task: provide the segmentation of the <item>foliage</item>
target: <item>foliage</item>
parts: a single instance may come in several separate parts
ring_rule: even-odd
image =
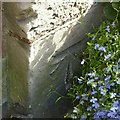
[[[115,20],[115,19],[120,17],[120,13],[119,15],[120,9],[120,2],[111,2],[113,3],[109,3],[105,6],[104,10],[104,14],[106,17],[107,18],[110,20]]]
[[[73,103],[74,107],[72,111],[65,116],[65,118],[74,118],[72,119],[81,118],[86,118],[90,120],[90,119],[97,118],[95,119],[102,118],[106,118],[110,119],[112,118],[116,118],[120,119],[120,88],[120,39],[120,35],[118,30],[119,26],[118,27],[118,22],[117,20],[112,22],[103,22],[100,26],[98,30],[93,34],[89,33],[88,36],[92,39],[91,41],[86,44],[88,44],[86,50],[81,54],[85,57],[84,58],[81,62],[82,68],[79,79],[78,76],[74,77],[73,85],[70,89],[68,93],[68,96],[73,99]]]

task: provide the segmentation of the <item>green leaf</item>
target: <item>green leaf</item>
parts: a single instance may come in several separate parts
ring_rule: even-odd
[[[119,11],[120,9],[120,3],[118,2],[119,3],[115,2],[117,3],[112,3],[112,7],[117,11]]]
[[[54,102],[56,103],[64,97],[58,97],[56,101]]]
[[[92,46],[92,43],[88,42],[86,43],[90,46]]]
[[[104,14],[106,18],[111,20],[115,20],[117,15],[117,11],[114,9],[113,8],[111,4],[108,4],[104,9]]]

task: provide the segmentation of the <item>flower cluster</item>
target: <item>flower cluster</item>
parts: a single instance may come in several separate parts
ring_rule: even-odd
[[[92,119],[98,119],[102,118],[111,119],[113,118],[120,119],[120,67],[120,36],[118,28],[118,22],[114,21],[112,24],[108,22],[104,22],[100,27],[98,31],[94,34],[89,34],[89,37],[92,37],[92,39],[88,44],[87,48],[84,52],[84,58],[81,62],[82,69],[81,70],[80,77],[75,77],[72,88],[69,90],[69,94],[73,99],[75,107],[74,107],[73,111],[77,110],[76,112],[68,113],[65,117],[85,119],[87,118]]]

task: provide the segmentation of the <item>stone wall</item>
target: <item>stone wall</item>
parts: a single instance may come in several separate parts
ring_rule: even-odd
[[[80,60],[75,55],[84,49],[88,40],[86,33],[93,31],[93,24],[96,28],[102,22],[104,18],[103,13],[103,5],[99,4],[94,4],[88,12],[83,17],[79,18],[75,18],[67,22],[62,25],[57,27],[57,29],[50,32],[50,34],[38,37],[37,37],[36,41],[33,39],[27,36],[30,29],[28,29],[30,24],[26,24],[38,18],[33,15],[31,19],[30,17],[20,20],[18,16],[27,8],[31,9],[30,8],[31,4],[27,4],[19,3],[4,3],[3,23],[5,23],[3,27],[4,31],[4,39],[6,48],[7,68],[7,81],[8,91],[7,95],[9,108],[9,112],[12,116],[19,117],[23,117],[46,118],[58,118],[58,117],[62,118],[66,112],[68,112],[72,106],[71,101],[65,98],[67,91],[70,87],[72,82],[72,77],[79,74],[80,70]],[[60,97],[64,98],[58,101],[56,100]]]

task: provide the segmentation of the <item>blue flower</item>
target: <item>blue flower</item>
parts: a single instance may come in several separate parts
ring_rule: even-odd
[[[120,73],[120,69],[118,69],[118,73]]]
[[[86,115],[82,115],[80,120],[84,120],[88,117]]]
[[[94,49],[96,49],[100,47],[100,45],[99,44],[95,44]]]
[[[110,27],[109,24],[106,28],[107,32],[110,32]]]
[[[100,90],[104,88],[106,87],[103,86],[101,86],[97,89]]]
[[[93,35],[92,40],[95,40],[96,36],[94,36]]]
[[[108,84],[109,82],[110,81],[105,81],[105,84]]]
[[[97,98],[92,97],[92,100],[91,98],[90,102],[95,103],[97,100]]]
[[[113,81],[110,85],[110,86],[114,86],[115,84]]]
[[[120,120],[120,115],[118,115],[116,116],[117,120]]]
[[[120,61],[120,57],[118,60],[118,64]]]
[[[105,55],[104,58],[105,61],[111,57],[111,54],[107,54],[109,55]]]
[[[93,104],[91,105],[97,109],[98,108],[99,108],[100,105],[96,102]]]
[[[105,81],[106,81],[110,80],[111,76],[112,75],[107,75],[105,79]]]
[[[107,73],[110,71],[110,68],[108,67],[105,69]]]
[[[100,79],[101,81],[104,77],[102,74],[100,77]]]
[[[80,101],[80,105],[81,103],[83,106],[84,101]]]
[[[103,101],[103,98],[101,98],[98,100]]]
[[[87,111],[91,111],[92,109],[91,105],[90,107],[89,105],[87,108]]]
[[[100,91],[103,96],[107,95],[106,94],[106,91],[104,89],[100,89],[102,90]]]
[[[95,77],[95,80],[98,80],[98,77]]]
[[[81,84],[82,84],[82,79],[78,78],[78,83]]]
[[[87,95],[85,94],[83,94],[82,97],[82,99],[87,101],[88,99]]]
[[[108,89],[110,89],[111,85],[110,84],[105,87]]]
[[[95,75],[95,73],[93,72],[86,74],[91,77],[90,78],[94,77]]]
[[[94,116],[94,120],[100,120],[98,115],[95,113]]]
[[[81,97],[77,95],[76,98],[76,100],[79,100],[80,98]]]
[[[97,83],[92,83],[92,87],[94,87],[94,89],[97,85]]]
[[[97,49],[104,52],[106,52],[106,48],[102,46]]]
[[[97,91],[93,90],[91,94],[93,95],[97,93]]]
[[[106,112],[104,111],[98,111],[97,114],[99,117],[104,117],[106,114]]]
[[[84,58],[81,62],[82,66],[85,62]]]
[[[116,64],[117,68],[119,65],[119,63],[117,61]]]
[[[116,73],[117,70],[116,67],[113,67],[113,71]]]
[[[114,106],[109,109],[115,113],[116,111],[117,109],[118,111],[118,106]]]
[[[116,101],[114,101],[113,106],[118,106],[119,103],[118,100]]]
[[[89,84],[95,81],[93,80],[95,79],[89,79],[88,77],[88,81],[87,84]]]
[[[115,113],[110,111],[107,115],[107,116],[111,118],[115,118]]]
[[[112,22],[111,26],[112,24],[112,27],[115,27],[115,22]]]
[[[104,55],[102,54],[104,53],[100,53],[100,56]]]

